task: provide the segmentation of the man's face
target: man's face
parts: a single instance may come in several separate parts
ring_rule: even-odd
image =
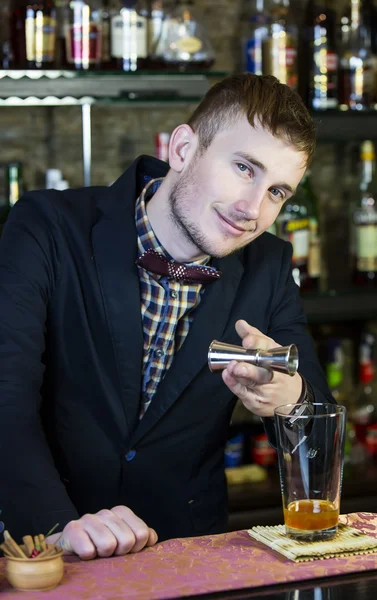
[[[195,247],[202,253],[217,257],[225,256],[246,245],[270,227],[275,220],[285,201],[292,196],[305,171],[305,155],[283,140],[274,136],[258,124],[253,128],[244,117],[230,127],[219,132],[215,137],[210,146],[203,154],[197,153],[182,172],[178,181],[174,185],[169,198],[170,212],[174,223],[191,248]]]

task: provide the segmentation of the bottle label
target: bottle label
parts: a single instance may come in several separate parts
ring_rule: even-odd
[[[308,263],[308,271],[309,277],[314,278],[319,278],[321,269],[320,266],[320,239],[318,235],[318,223],[317,219],[312,217],[309,222],[310,231],[310,235]]]
[[[163,22],[164,18],[164,12],[161,10],[152,9],[151,18],[149,21],[149,34],[151,42],[151,48],[154,49],[155,45],[159,39],[162,29]]]
[[[53,61],[55,56],[56,22],[55,18],[43,15],[42,11],[34,11],[34,9],[27,9],[26,13],[25,28],[26,55],[27,61],[39,63],[48,63]]]
[[[359,364],[359,378],[361,383],[364,384],[368,384],[372,382],[374,378],[375,371],[374,369],[373,362],[369,360],[365,360],[365,362]]]
[[[356,267],[358,271],[364,272],[377,270],[377,213],[362,211],[356,211],[354,214],[354,221],[356,228]]]
[[[327,368],[327,376],[328,384],[331,390],[331,391],[338,387],[342,383],[343,379],[343,375],[342,368],[338,363],[328,363]]]
[[[330,73],[334,73],[337,71],[339,63],[338,55],[335,52],[327,51],[326,56],[326,63],[327,71]]]
[[[292,47],[287,47],[286,50],[286,62],[287,68],[289,68],[294,67],[297,57],[297,53],[296,48]]]
[[[225,467],[232,467],[239,466],[242,462],[243,452],[244,438],[244,434],[240,434],[227,441],[225,448],[225,453],[224,457]]]
[[[325,109],[336,108],[338,105],[338,76],[337,72],[338,66],[338,57],[336,53],[328,51],[326,48],[319,48],[314,54],[314,69],[312,87],[313,85],[313,109]]]
[[[200,51],[202,47],[202,43],[200,39],[192,36],[188,36],[188,37],[177,39],[175,43],[178,50],[184,52],[186,52],[190,54],[194,54]]]
[[[320,244],[318,239],[314,242],[310,243],[309,251],[308,264],[308,271],[309,277],[314,278],[319,278],[321,269],[320,268]]]
[[[291,243],[293,247],[293,255],[292,260],[293,264],[303,264],[307,263],[309,254],[309,243],[310,239],[309,218],[299,219],[293,220],[283,219],[281,222],[281,237]]]
[[[296,42],[294,38],[291,34],[286,33],[284,36],[280,35],[274,35],[263,40],[262,47],[262,55],[263,73],[273,75],[278,78],[280,82],[285,84],[294,89],[297,87],[298,80],[297,61],[297,55]]]
[[[116,16],[111,19],[111,55],[115,58],[125,59],[146,58],[148,54],[148,25],[146,17],[141,16],[133,10],[122,10],[121,14]]]
[[[270,446],[266,435],[263,435],[252,437],[252,441],[251,456],[254,463],[263,466],[267,466],[275,464],[277,460],[277,455],[276,450]]]
[[[267,37],[268,31],[266,27],[260,27],[256,28],[250,37],[246,39],[245,44],[244,50],[245,54],[245,70],[250,73],[258,75],[263,75],[262,62],[262,40]]]
[[[73,63],[77,66],[83,66],[84,68],[90,64],[100,63],[102,51],[102,31],[100,25],[94,22],[91,22],[85,27],[79,24],[66,26],[66,37],[67,59],[68,63]]]

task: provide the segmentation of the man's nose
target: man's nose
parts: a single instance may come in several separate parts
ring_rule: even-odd
[[[234,205],[235,210],[239,213],[243,215],[246,220],[257,220],[260,216],[262,204],[266,194],[266,190],[261,186],[257,186],[259,187],[254,187],[252,191],[249,190],[247,196],[244,197],[238,200]]]

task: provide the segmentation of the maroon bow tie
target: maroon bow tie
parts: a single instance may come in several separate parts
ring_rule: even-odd
[[[153,249],[146,250],[137,260],[136,264],[151,272],[168,278],[178,282],[204,283],[213,282],[221,277],[221,272],[206,266],[186,266],[186,265],[167,258],[162,254]]]

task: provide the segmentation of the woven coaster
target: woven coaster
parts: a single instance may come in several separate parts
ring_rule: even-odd
[[[260,542],[289,559],[295,562],[301,562],[339,557],[346,557],[354,555],[368,554],[377,552],[377,539],[365,534],[358,530],[346,525],[339,524],[337,534],[332,540],[316,542],[299,542],[287,537],[285,531],[285,525],[271,526],[257,526],[247,531],[252,538]]]

